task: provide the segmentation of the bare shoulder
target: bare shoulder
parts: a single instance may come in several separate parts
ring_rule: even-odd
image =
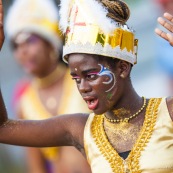
[[[62,123],[63,123],[64,128],[66,129],[69,135],[69,140],[71,144],[72,145],[74,146],[80,150],[81,150],[82,147],[83,149],[83,138],[84,130],[87,120],[89,116],[89,114],[79,113],[77,114],[73,114],[58,116],[58,118],[60,118]]]
[[[87,114],[83,113],[77,113],[73,114],[70,114],[60,115],[56,117],[61,119],[61,123],[62,121],[66,127],[67,126],[69,128],[73,128],[74,125],[76,128],[85,126],[87,120],[89,116],[89,114],[85,113]]]
[[[173,121],[173,96],[166,98],[167,107],[171,118]]]

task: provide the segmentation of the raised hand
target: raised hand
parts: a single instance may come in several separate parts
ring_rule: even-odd
[[[163,17],[159,17],[158,19],[158,23],[164,27],[168,32],[165,32],[157,28],[155,30],[156,34],[158,35],[169,42],[172,47],[173,45],[173,17],[172,15],[168,13],[164,13]]]
[[[1,49],[4,41],[5,35],[4,37],[4,33],[3,20],[3,7],[2,0],[0,0],[0,49]]]

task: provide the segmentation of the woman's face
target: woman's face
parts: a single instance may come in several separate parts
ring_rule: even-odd
[[[119,72],[116,67],[112,70],[106,59],[101,60],[97,57],[91,55],[83,54],[71,54],[68,59],[69,65],[71,72],[72,78],[76,81],[78,89],[83,98],[86,102],[88,106],[88,108],[97,114],[101,114],[113,109],[113,107],[116,103],[120,96],[122,91],[121,90],[123,89],[119,89],[121,85],[119,74]]]
[[[46,75],[48,74],[52,64],[50,54],[53,49],[49,43],[44,40],[40,37],[34,34],[22,33],[18,35],[12,43],[12,45],[14,52],[15,57],[17,61],[24,69],[27,73],[37,76],[41,77]]]

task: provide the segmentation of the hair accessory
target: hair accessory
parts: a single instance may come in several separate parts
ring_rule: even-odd
[[[137,50],[138,40],[134,38],[134,32],[128,28],[128,26],[114,21],[108,17],[107,18],[108,10],[101,2],[94,0],[64,0],[61,2],[60,17],[60,25],[62,29],[65,34],[65,44],[63,50],[63,59],[67,64],[67,59],[69,54],[76,53],[81,53],[101,55],[109,57],[121,59],[131,63],[131,64],[135,64],[137,60]]]
[[[111,119],[107,117],[105,116],[107,115],[104,115],[105,119],[109,122],[114,123],[126,122],[127,123],[132,119],[138,116],[139,114],[140,113],[141,113],[146,106],[146,98],[144,97],[142,97],[144,101],[144,102],[141,108],[135,113],[128,118],[120,119]]]
[[[6,27],[7,34],[10,39],[15,39],[16,36],[20,33],[32,33],[37,34],[42,37],[48,41],[56,48],[61,49],[62,45],[62,34],[59,29],[58,22],[58,10],[53,0],[15,0],[13,4],[10,8],[7,15],[6,24],[5,29]]]

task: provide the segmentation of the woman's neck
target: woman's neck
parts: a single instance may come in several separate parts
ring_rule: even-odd
[[[34,79],[33,84],[35,87],[40,88],[46,88],[52,85],[59,80],[61,80],[64,75],[65,71],[65,66],[60,64],[59,63],[56,67],[55,65],[55,69],[54,67],[53,69],[49,74],[44,77],[40,78],[38,77]]]
[[[132,87],[130,87],[130,91],[128,88],[128,92],[123,92],[127,94],[125,94],[118,100],[116,104],[112,110],[106,112],[105,114],[107,118],[116,120],[122,120],[127,119],[131,116],[135,114],[145,106],[144,103],[144,98],[140,97]]]

